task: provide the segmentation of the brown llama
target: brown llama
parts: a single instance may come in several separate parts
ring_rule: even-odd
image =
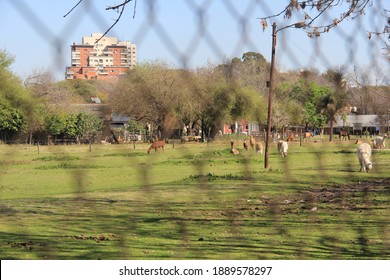
[[[165,143],[166,142],[161,140],[157,140],[153,142],[149,148],[148,147],[147,153],[150,153],[151,149],[155,149],[155,152],[159,152],[159,147],[160,149],[161,147],[164,152]]]
[[[263,151],[263,147],[262,143],[258,142],[256,142],[255,146],[256,144],[256,152],[261,155]]]
[[[253,135],[250,135],[250,145],[252,149],[255,147],[256,141]]]
[[[314,136],[312,132],[305,132],[304,131],[303,136],[304,139],[313,138]]]
[[[230,140],[231,148],[230,152],[236,155],[240,153],[239,152],[238,150],[234,148],[234,141],[232,140]]]
[[[290,131],[288,134],[287,141],[293,141],[295,136],[294,132]]]
[[[248,146],[247,141],[245,138],[243,142],[243,147],[246,152],[248,150]]]
[[[342,140],[348,140],[346,139],[350,140],[350,134],[349,132],[345,130],[341,130],[339,133],[339,139]]]

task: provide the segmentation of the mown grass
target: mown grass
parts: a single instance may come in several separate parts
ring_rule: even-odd
[[[208,144],[197,143],[168,145],[165,152],[146,154],[147,144],[129,145],[95,145],[90,151],[88,146],[41,146],[39,150],[33,146],[0,146],[0,212],[3,220],[0,226],[0,254],[2,259],[297,259],[390,259],[390,182],[389,177],[390,151],[373,151],[374,170],[369,173],[361,173],[355,152],[356,146],[351,142],[290,144],[288,158],[281,158],[276,149],[276,144],[271,145],[270,170],[264,170],[264,158],[251,150],[236,156],[229,153],[229,143],[225,141]]]

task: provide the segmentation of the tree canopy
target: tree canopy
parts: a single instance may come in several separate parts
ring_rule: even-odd
[[[27,117],[32,110],[31,101],[23,89],[21,82],[11,71],[9,68],[13,62],[13,58],[6,51],[0,51],[0,132],[6,141],[14,135],[15,133],[20,132],[26,127]]]

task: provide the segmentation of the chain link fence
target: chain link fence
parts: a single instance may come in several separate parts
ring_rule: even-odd
[[[327,136],[314,134],[307,138],[304,127],[290,127],[273,131],[270,140],[270,168],[264,169],[264,152],[260,155],[248,145],[248,150],[244,150],[244,142],[249,143],[249,134],[225,134],[208,143],[182,143],[175,138],[166,144],[165,151],[146,153],[150,143],[133,142],[120,145],[0,146],[0,185],[2,224],[0,228],[0,244],[2,259],[17,259],[389,259],[390,181],[389,177],[390,157],[387,147],[373,146],[373,170],[369,173],[361,173],[356,151],[358,141],[371,143],[374,137],[388,133],[389,101],[389,71],[385,53],[378,53],[378,42],[385,48],[387,42],[380,42],[375,38],[368,39],[368,34],[382,29],[386,24],[385,1],[379,1],[365,9],[372,16],[350,19],[349,28],[334,28],[319,38],[307,39],[308,31],[285,27],[295,20],[286,21],[282,16],[275,19],[279,28],[276,47],[277,86],[289,80],[289,70],[306,79],[315,66],[321,71],[345,64],[350,68],[349,88],[366,88],[367,100],[360,91],[350,96],[359,106],[368,100],[379,116],[375,123],[365,124],[360,120],[354,130],[361,130],[348,141],[337,136],[329,143]],[[116,8],[117,13],[104,8],[116,6],[112,1],[69,1],[69,10],[62,11],[68,20],[61,30],[45,24],[46,12],[34,9],[35,2],[3,0],[0,4],[17,11],[36,33],[45,40],[55,56],[52,69],[68,64],[65,57],[75,33],[85,18],[91,21],[104,33],[112,27],[109,34],[117,35],[116,28],[122,25],[136,26],[131,41],[137,45],[139,56],[143,56],[143,49],[150,49],[150,37],[154,38],[154,49],[163,49],[168,58],[180,68],[188,69],[198,66],[199,53],[206,51],[219,63],[229,64],[231,59],[245,52],[260,52],[268,61],[271,56],[272,37],[271,27],[262,32],[261,19],[278,13],[274,1],[204,1],[186,0],[168,4],[164,1],[127,1],[122,17],[122,5]],[[182,9],[190,10],[192,24],[181,34],[167,28],[164,21],[168,9],[178,9],[171,13],[179,17]],[[269,67],[256,82],[263,95],[268,96]],[[278,151],[278,142],[289,138],[290,132],[294,136],[288,143],[288,156],[283,158]],[[229,30],[224,26],[215,27],[214,9],[221,11],[218,15],[229,19]],[[265,145],[266,134],[264,126],[254,133],[256,141]],[[346,55],[335,65],[332,58],[337,50]],[[219,41],[220,33],[231,34],[231,41]],[[336,135],[344,126],[341,119],[334,127]],[[364,72],[377,83],[373,85],[364,80]],[[332,13],[323,13],[324,21],[332,20]],[[230,140],[241,153],[233,155]],[[276,107],[274,121],[281,120]],[[314,45],[309,52],[303,47],[307,44]],[[277,90],[274,97],[283,99]],[[132,17],[137,17],[138,24],[132,22]],[[361,40],[370,42],[363,46]],[[363,128],[370,131],[365,136]],[[21,36],[16,29],[15,36]]]

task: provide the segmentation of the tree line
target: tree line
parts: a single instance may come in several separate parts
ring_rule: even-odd
[[[269,77],[270,64],[260,53],[249,52],[218,65],[208,65],[194,69],[177,69],[162,61],[149,62],[138,65],[117,81],[66,80],[58,82],[54,82],[49,72],[35,72],[22,81],[11,72],[9,68],[13,59],[3,50],[0,55],[0,141],[33,142],[59,138],[96,139],[102,134],[103,122],[99,117],[76,108],[71,105],[91,102],[91,96],[97,96],[116,114],[130,117],[129,129],[149,126],[158,131],[161,138],[170,138],[176,130],[185,127],[201,131],[203,139],[214,138],[225,124],[233,123],[239,120],[246,120],[256,122],[265,129],[267,122],[268,91],[267,84]],[[294,126],[303,126],[309,129],[320,129],[329,124],[331,128],[337,117],[348,114],[351,107],[357,106],[358,113],[386,115],[390,87],[381,85],[372,85],[362,70],[357,70],[353,73],[347,73],[341,66],[321,73],[314,69],[287,72],[277,72],[277,86],[275,92],[273,108],[272,129],[278,131]]]
[[[93,139],[100,133],[103,126],[103,122],[98,116],[74,109],[71,105],[82,101],[82,94],[88,94],[88,88],[81,88],[76,85],[72,85],[64,82],[54,83],[49,73],[33,73],[23,82],[9,69],[13,62],[13,58],[5,51],[0,51],[0,142],[7,143],[27,143],[40,142],[45,143],[58,138],[74,138],[78,141],[83,138]],[[88,86],[88,84],[83,84],[83,87]]]
[[[117,85],[110,94],[109,102],[114,111],[129,116],[135,121],[153,124],[161,133],[163,138],[170,136],[174,128],[187,126],[191,128],[198,127],[203,133],[202,138],[214,138],[222,128],[223,124],[233,123],[238,120],[245,120],[258,122],[262,128],[266,128],[268,89],[266,85],[269,78],[270,65],[260,53],[248,52],[243,54],[241,58],[234,58],[219,65],[210,65],[193,70],[178,70],[160,61],[140,65],[129,71],[124,78],[119,81]],[[337,116],[344,116],[350,112],[351,107],[359,105],[360,112],[375,114],[386,114],[387,110],[384,105],[388,99],[388,86],[372,86],[367,84],[363,87],[352,86],[357,82],[342,66],[321,73],[314,69],[277,73],[277,87],[275,92],[273,117],[272,122],[274,131],[280,131],[292,126],[303,126],[307,129],[322,129],[329,123],[331,130]],[[360,104],[356,101],[357,97],[365,101]],[[371,94],[366,94],[367,88],[371,88]],[[377,92],[383,93],[382,98]]]

